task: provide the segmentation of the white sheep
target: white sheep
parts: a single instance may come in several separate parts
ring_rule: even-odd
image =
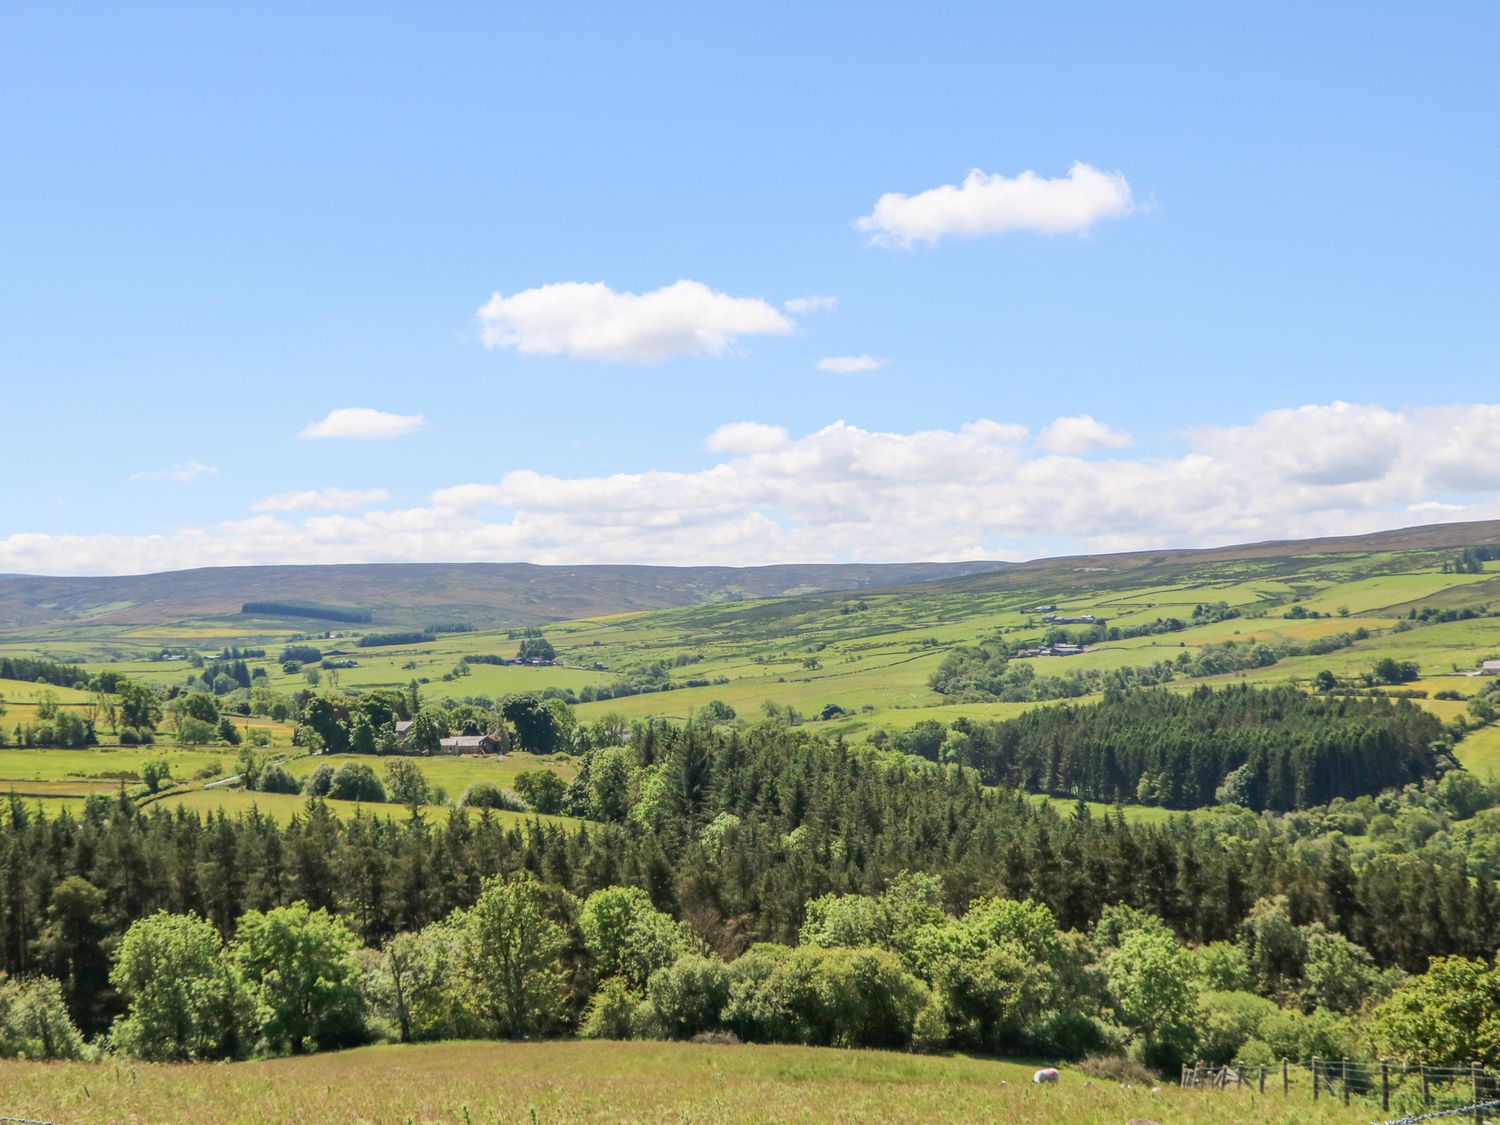
[[[1055,1068],[1050,1067],[1039,1069],[1035,1071],[1032,1080],[1034,1084],[1055,1083],[1059,1082],[1059,1071]]]

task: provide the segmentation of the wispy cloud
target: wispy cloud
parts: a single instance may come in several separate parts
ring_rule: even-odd
[[[850,356],[833,356],[820,359],[817,364],[818,370],[838,374],[849,374],[873,371],[883,366],[888,362],[885,358],[871,356],[867,354]]]
[[[906,248],[917,242],[935,242],[946,236],[985,236],[1015,230],[1027,230],[1045,233],[1085,233],[1098,221],[1127,215],[1133,208],[1132,191],[1122,172],[1107,173],[1082,162],[1074,163],[1066,177],[1047,179],[1027,170],[1014,177],[972,170],[960,185],[947,184],[912,195],[891,192],[880,196],[871,214],[856,220],[856,229],[868,233],[873,244]]]
[[[630,364],[650,364],[681,356],[720,356],[731,350],[740,338],[757,335],[784,335],[794,331],[794,323],[773,306],[758,297],[734,297],[692,280],[682,280],[646,293],[617,292],[603,283],[560,282],[522,291],[508,297],[496,292],[477,312],[482,340],[487,347],[513,349],[524,354],[557,355]]]
[[[129,480],[170,480],[180,482],[188,482],[204,476],[217,474],[219,469],[195,460],[189,460],[164,469],[148,471],[139,471],[131,474]]]
[[[346,511],[365,507],[389,499],[389,492],[384,488],[356,489],[327,488],[316,490],[287,491],[266,497],[252,504],[251,511],[258,512]]]
[[[308,424],[298,435],[305,439],[359,439],[364,440],[387,439],[405,435],[426,425],[423,414],[402,415],[361,407],[333,409],[323,420]]]
[[[836,296],[814,295],[791,298],[784,302],[784,308],[789,312],[795,315],[803,315],[816,312],[833,310],[838,305]]]

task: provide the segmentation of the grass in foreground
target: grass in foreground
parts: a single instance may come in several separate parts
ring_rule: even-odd
[[[550,1043],[455,1043],[404,1047],[386,1046],[300,1058],[247,1063],[169,1065],[0,1062],[0,1113],[53,1121],[147,1121],[159,1123],[318,1122],[797,1121],[804,1122],[963,1121],[1120,1123],[1139,1118],[1170,1123],[1248,1122],[1364,1122],[1370,1119],[1369,1107],[1344,1107],[1329,1098],[1315,1104],[1304,1094],[1258,1096],[1248,1091],[1181,1091],[1170,1085],[1130,1089],[1066,1069],[1057,1087],[1032,1087],[1032,1065],[972,1059],[784,1046],[718,1046],[645,1042],[620,1043],[563,1041]]]

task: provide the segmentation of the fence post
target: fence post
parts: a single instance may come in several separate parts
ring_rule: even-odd
[[[1320,1065],[1318,1057],[1314,1056],[1311,1061],[1313,1100],[1317,1101],[1320,1096]]]
[[[1480,1064],[1474,1060],[1471,1064],[1471,1076],[1474,1108],[1473,1113],[1473,1120],[1476,1125],[1482,1125],[1483,1117],[1483,1111],[1480,1107],[1480,1087],[1481,1071]]]
[[[1181,1070],[1180,1087],[1185,1088],[1187,1087],[1187,1063],[1181,1063]]]
[[[1265,1088],[1266,1066],[1260,1063],[1259,1070],[1259,1093],[1264,1096]]]
[[[1381,1067],[1382,1111],[1389,1111],[1389,1065],[1387,1059],[1383,1058],[1380,1061]]]
[[[1349,1061],[1347,1057],[1342,1058],[1342,1070],[1343,1100],[1346,1106],[1350,1103],[1349,1073]]]
[[[1424,1063],[1419,1063],[1419,1072],[1421,1080],[1423,1104],[1427,1108],[1431,1103],[1428,1074]]]
[[[1283,1094],[1285,1096],[1289,1094],[1289,1062],[1284,1056],[1282,1066]]]

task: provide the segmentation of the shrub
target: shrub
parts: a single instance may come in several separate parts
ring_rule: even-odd
[[[1157,1084],[1158,1076],[1139,1062],[1121,1054],[1092,1054],[1080,1061],[1077,1068],[1081,1072],[1095,1078],[1141,1086],[1149,1088]]]
[[[382,803],[386,801],[386,790],[370,766],[357,762],[343,764],[333,775],[328,794],[332,799]]]
[[[689,1041],[695,1044],[727,1046],[736,1046],[741,1045],[743,1041],[731,1031],[722,1031],[703,1032],[692,1036]]]
[[[1221,1065],[1228,1064],[1237,1058],[1247,1042],[1260,1036],[1262,1024],[1279,1010],[1273,1002],[1244,991],[1205,992],[1197,999],[1196,1022],[1198,1033],[1197,1054],[1206,1061]]]
[[[729,998],[729,974],[726,965],[709,957],[690,955],[681,958],[651,976],[647,992],[652,1009],[666,1036],[681,1039],[690,1038],[720,1029],[723,1010]]]
[[[515,791],[536,812],[549,815],[558,813],[562,810],[568,787],[559,775],[549,770],[533,770],[520,774],[515,781]]]
[[[164,783],[171,784],[171,770],[170,763],[163,759],[155,759],[145,763],[141,771],[141,779],[148,792],[153,794],[159,792]]]
[[[502,789],[490,782],[475,782],[466,789],[459,802],[464,807],[519,812],[527,811],[526,803],[514,794]]]
[[[30,1060],[79,1059],[87,1054],[83,1038],[71,1019],[58,981],[49,977],[34,977],[21,981],[10,980],[0,973],[0,1057],[18,1057]]]
[[[274,764],[265,768],[259,776],[257,789],[270,793],[297,794],[301,787],[300,782],[284,767],[279,764]]]
[[[724,1021],[743,1038],[846,1047],[901,1047],[911,1040],[917,1015],[928,1002],[928,992],[888,951],[873,949],[778,949],[758,945],[730,966],[730,999],[724,1010]]]
[[[624,1040],[632,1037],[631,1029],[636,1010],[642,1000],[621,978],[610,978],[601,984],[587,1006],[578,1033],[581,1038],[592,1039]]]
[[[327,797],[330,792],[335,774],[335,770],[331,765],[324,763],[318,766],[306,780],[305,791],[310,796]]]
[[[188,717],[182,719],[178,729],[177,738],[179,744],[187,746],[202,746],[214,741],[217,736],[217,732],[213,724],[200,719]]]

